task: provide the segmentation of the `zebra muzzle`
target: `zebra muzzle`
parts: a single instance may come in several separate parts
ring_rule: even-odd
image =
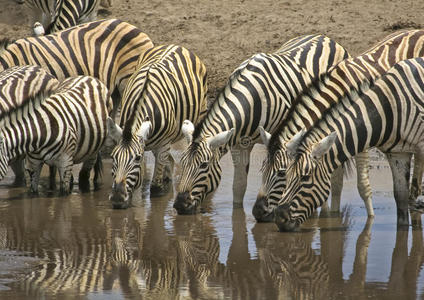
[[[124,181],[119,183],[114,183],[112,187],[112,191],[109,196],[109,199],[112,203],[113,208],[117,209],[121,209],[128,208],[130,205],[130,198],[126,190]]]
[[[255,218],[257,222],[272,222],[274,219],[274,210],[270,210],[268,206],[268,202],[266,196],[258,196],[258,197],[252,209],[252,213]]]
[[[178,194],[173,206],[175,210],[176,208],[177,213],[181,215],[194,214],[196,213],[196,206],[194,202],[192,202],[189,192],[185,192],[181,193],[178,193]]]
[[[296,222],[292,221],[290,217],[290,204],[286,203],[286,204],[281,205],[276,208],[274,214],[274,220],[276,224],[278,227],[279,231],[284,232],[288,232],[295,231],[298,227]]]

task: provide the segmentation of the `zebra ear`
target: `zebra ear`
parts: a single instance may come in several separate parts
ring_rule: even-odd
[[[288,155],[292,158],[296,155],[297,151],[297,150],[304,135],[306,131],[304,130],[306,129],[302,129],[302,130],[295,134],[291,140],[286,144],[286,150]]]
[[[195,129],[193,123],[189,120],[185,120],[181,128],[182,132],[185,137],[188,144],[190,144],[192,140],[192,135]]]
[[[259,128],[259,132],[260,132],[261,139],[264,145],[268,147],[270,139],[271,139],[271,134],[265,130],[262,126],[257,127]]]
[[[230,129],[230,130],[219,133],[214,136],[207,139],[207,143],[212,150],[214,150],[219,147],[225,144],[229,141],[233,134],[235,130],[234,128]]]
[[[122,129],[116,124],[115,123],[112,118],[108,117],[107,120],[107,124],[108,136],[110,136],[115,143],[118,143],[119,141],[122,137]]]
[[[139,131],[138,129],[137,135],[141,140],[146,141],[150,133],[152,127],[152,123],[149,121],[143,121],[141,125]]]
[[[324,138],[317,144],[314,145],[311,154],[314,159],[319,159],[326,153],[327,153],[334,143],[337,137],[337,133],[336,132],[332,132],[331,134]]]

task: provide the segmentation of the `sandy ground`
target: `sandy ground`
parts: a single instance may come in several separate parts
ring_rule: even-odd
[[[179,44],[195,52],[204,62],[208,69],[210,95],[212,99],[225,83],[229,75],[243,60],[256,53],[263,52],[272,52],[289,39],[299,35],[315,33],[325,34],[339,42],[353,55],[358,55],[395,30],[403,28],[420,28],[424,9],[424,1],[364,0],[349,1],[345,0],[322,0],[318,1],[306,0],[279,1],[271,0],[240,0],[236,1],[208,0],[151,0],[147,1],[133,0],[112,0],[112,6],[99,12],[99,18],[119,18],[135,25],[148,34],[155,44]],[[16,39],[30,34],[30,11],[23,5],[16,4],[15,0],[0,0],[0,38],[5,37]]]

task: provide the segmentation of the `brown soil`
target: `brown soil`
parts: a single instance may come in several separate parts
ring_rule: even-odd
[[[181,45],[195,52],[204,62],[208,68],[210,96],[215,96],[216,92],[222,88],[231,72],[245,59],[258,52],[272,52],[289,39],[299,35],[314,33],[323,33],[339,42],[353,55],[357,55],[364,51],[393,31],[406,28],[420,28],[424,11],[424,1],[410,0],[401,1],[393,0],[379,0],[375,1],[365,0],[322,0],[318,1],[298,0],[286,1],[264,0],[213,1],[209,0],[151,0],[147,1],[133,0],[112,0],[112,7],[100,10],[99,18],[119,18],[135,25],[147,33],[156,45],[173,43]],[[16,4],[16,0],[0,0],[0,38],[5,37],[16,39],[31,34],[30,27],[29,10],[23,5]]]

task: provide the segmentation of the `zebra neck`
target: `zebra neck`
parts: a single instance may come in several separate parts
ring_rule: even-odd
[[[363,86],[368,86],[370,80],[373,76],[373,72],[369,71],[367,66],[370,64],[368,56],[363,56],[352,59],[349,59],[342,62],[327,75],[320,79],[313,82],[294,102],[277,131],[281,139],[287,141],[296,133],[303,128],[309,128],[322,117],[325,112],[333,107],[343,99],[351,94],[361,90]]]

